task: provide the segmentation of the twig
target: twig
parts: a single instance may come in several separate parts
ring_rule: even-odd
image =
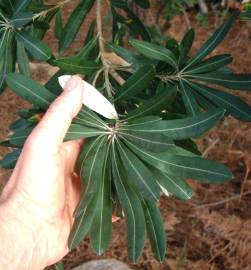
[[[204,204],[197,206],[193,207],[196,209],[201,209],[205,208],[212,207],[227,203],[227,202],[239,199],[241,195],[243,197],[243,196],[251,194],[251,190],[246,192],[245,191],[242,195],[240,194],[238,194],[233,196],[220,201],[210,203],[206,204]]]
[[[206,157],[208,154],[214,147],[219,141],[219,139],[217,139],[213,141],[205,150],[202,154],[202,157]]]

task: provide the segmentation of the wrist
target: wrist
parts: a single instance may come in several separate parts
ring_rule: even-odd
[[[43,269],[47,265],[44,265],[44,261],[42,260],[45,249],[45,247],[42,251],[41,245],[42,241],[42,237],[39,237],[38,230],[34,231],[32,224],[30,222],[34,222],[31,220],[29,223],[28,213],[25,211],[18,205],[8,201],[0,205],[0,237],[1,241],[0,250],[0,269],[10,269],[14,270],[18,269],[29,270],[39,270]],[[35,255],[39,255],[42,257],[39,258]],[[37,245],[40,238],[41,242]],[[39,251],[36,249],[39,247]]]

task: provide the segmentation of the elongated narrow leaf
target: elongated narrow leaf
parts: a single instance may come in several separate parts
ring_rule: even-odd
[[[151,165],[165,173],[188,179],[186,178],[190,178],[199,180],[203,182],[214,183],[223,183],[232,179],[233,176],[229,169],[222,164],[210,160],[206,160],[200,157],[194,157],[173,155],[169,152],[165,152],[157,153],[150,152],[136,146],[127,140],[125,140],[126,144],[141,158]]]
[[[63,36],[63,20],[61,10],[59,10],[56,15],[55,24],[55,37],[60,40]]]
[[[42,41],[35,38],[23,31],[16,31],[16,38],[29,52],[36,60],[47,61],[51,56],[51,51],[49,47]]]
[[[129,185],[134,186],[143,197],[149,200],[158,200],[160,195],[160,190],[158,186],[154,180],[153,177],[147,167],[126,147],[118,141],[117,140],[119,152],[122,159],[122,162],[124,166],[127,173],[126,180],[127,180]]]
[[[97,47],[98,43],[98,37],[96,37],[92,39],[85,44],[84,44],[83,48],[79,51],[76,57],[84,59],[88,59],[93,50]]]
[[[70,58],[65,58],[59,59],[52,61],[60,68],[68,72],[77,73],[88,75],[93,73],[97,71],[97,70],[101,68],[100,64],[96,63],[93,61],[87,61],[87,60],[74,57],[68,57]]]
[[[155,70],[154,70],[153,66],[146,66],[141,68],[127,80],[119,90],[116,95],[115,98],[116,101],[130,97],[139,93],[143,90],[148,86],[149,86],[153,79],[155,74]]]
[[[155,257],[161,263],[164,259],[166,251],[167,240],[162,217],[160,211],[154,202],[150,202],[145,200],[142,202],[145,215],[147,233],[150,241],[152,250]]]
[[[33,13],[31,12],[21,12],[15,15],[11,18],[10,23],[12,24],[14,28],[18,28],[22,27],[32,21],[33,17]]]
[[[18,149],[8,154],[1,160],[0,161],[0,167],[4,168],[5,169],[12,169],[14,168],[19,157],[21,153],[21,149]]]
[[[188,54],[191,49],[192,45],[194,41],[195,33],[194,28],[193,30],[192,28],[188,30],[184,36],[180,44],[180,52],[179,63],[181,67],[186,60],[188,55]]]
[[[71,44],[74,40],[78,32],[88,13],[92,7],[95,2],[95,0],[85,0],[87,1],[82,1],[75,9],[70,16],[70,17],[64,29],[64,33],[63,37],[60,41],[59,46],[59,52],[61,53],[68,49]]]
[[[213,127],[224,115],[225,111],[220,109],[216,109],[199,115],[197,116],[184,118],[184,119],[171,120],[165,121],[167,120],[157,121],[150,125],[147,123],[129,123],[120,128],[122,130],[129,130],[148,133],[151,134],[157,133],[161,133],[172,139],[183,139],[200,136]]]
[[[59,83],[58,78],[63,75],[66,75],[66,72],[62,70],[58,70],[47,82],[47,83],[43,86],[47,89],[53,94],[57,95],[58,96],[61,92],[62,94],[62,88]],[[67,75],[73,75],[69,72],[67,72]]]
[[[68,244],[69,248],[72,249],[78,245],[83,239],[89,231],[96,213],[97,213],[97,208],[96,208],[99,191],[100,182],[102,178],[103,172],[103,167],[105,158],[105,154],[107,149],[104,144],[104,140],[101,140],[98,145],[96,149],[96,153],[92,156],[87,157],[85,161],[85,165],[84,176],[86,178],[87,184],[85,187],[85,192],[81,196],[86,196],[82,211],[80,215],[75,217],[75,220],[69,237]]]
[[[1,36],[0,39],[0,60],[4,55],[5,49],[7,44],[8,36],[8,32],[10,31],[4,31]]]
[[[23,46],[20,42],[17,42],[17,61],[20,73],[28,77],[30,77],[31,76],[29,62],[28,56],[26,52],[24,47]]]
[[[7,37],[5,42],[6,42],[2,58],[0,58],[0,93],[5,89],[6,85],[6,77],[8,73],[13,72],[14,72],[15,68],[14,62],[13,39],[13,32],[7,31]]]
[[[238,119],[242,120],[243,121],[251,121],[251,107],[243,101],[239,97],[217,90],[214,89],[197,83],[190,82],[191,85],[195,90],[204,95],[211,100],[220,106],[224,108],[232,115]]]
[[[157,112],[160,112],[170,104],[171,104],[174,99],[176,96],[177,91],[176,87],[171,87],[167,88],[163,82],[160,82],[161,86],[157,88],[162,88],[160,92],[158,93],[152,98],[148,100],[136,109],[129,113],[126,117],[127,121],[147,115],[153,114]]]
[[[164,47],[159,45],[154,44],[144,41],[137,40],[133,39],[134,40],[130,40],[131,45],[135,48],[141,53],[146,56],[150,58],[168,63],[168,64],[177,69],[178,69],[177,62],[177,60],[175,56],[171,51]]]
[[[103,173],[99,189],[99,193],[96,207],[97,211],[93,221],[92,227],[90,233],[91,240],[91,244],[93,248],[99,255],[103,254],[103,253],[109,244],[112,228],[112,214],[111,191],[111,159],[110,144],[106,151],[104,166]]]
[[[216,103],[212,102],[212,100],[210,100],[206,97],[200,93],[196,91],[191,87],[191,91],[192,90],[194,96],[195,96],[198,103],[203,109],[207,111],[212,110],[213,110],[219,107]],[[189,82],[191,81],[186,81]]]
[[[141,203],[138,197],[134,191],[130,188],[125,180],[125,173],[123,169],[118,155],[116,152],[114,145],[113,146],[113,158],[112,165],[113,177],[116,189],[119,199],[121,205],[124,211],[126,220],[127,230],[127,238],[129,254],[130,259],[134,262],[139,258],[142,252],[144,246],[145,236],[145,229],[144,214]]]
[[[169,193],[173,195],[182,200],[187,200],[191,199],[194,193],[193,189],[182,179],[176,176],[171,175],[163,172],[154,168],[151,170],[155,179],[161,187],[162,187]]]
[[[236,17],[237,16],[233,15],[229,17],[226,22],[221,25],[214,33],[204,44],[201,48],[195,55],[191,60],[186,67],[186,69],[190,66],[197,64],[197,63],[214,50],[223,40],[229,31]]]
[[[28,7],[32,0],[18,0],[16,4],[15,5],[14,11],[14,15],[18,14],[23,11]]]
[[[184,103],[186,110],[187,114],[190,116],[195,116],[201,113],[200,110],[199,106],[197,102],[190,89],[190,86],[186,84],[184,84],[182,80],[179,80],[179,84],[181,91],[182,95],[182,99]]]
[[[174,143],[167,137],[161,134],[148,134],[140,132],[134,132],[129,130],[122,132],[118,132],[118,136],[121,136],[126,138],[133,143],[150,151],[156,152],[167,151]]]
[[[20,96],[27,101],[37,106],[42,109],[47,109],[50,104],[55,98],[55,96],[51,93],[44,87],[39,84],[33,80],[23,75],[12,73],[14,74],[8,74],[6,80],[8,85],[16,94]]]
[[[222,54],[224,55],[220,55],[214,56],[205,60],[206,61],[201,62],[194,66],[189,68],[186,72],[188,74],[198,74],[210,72],[221,68],[226,65],[231,63],[233,59],[231,55],[227,54]]]
[[[23,147],[24,144],[26,140],[31,133],[34,127],[28,127],[30,128],[16,130],[14,134],[9,138],[10,143],[15,146],[19,147]]]
[[[65,137],[65,141],[81,139],[82,138],[86,138],[93,137],[101,135],[105,135],[106,133],[106,132],[96,128],[92,128],[83,126],[78,124],[72,124],[69,129]]]
[[[233,74],[214,72],[210,72],[212,73],[190,75],[190,79],[191,78],[219,85],[232,89],[241,90],[251,90],[251,75],[249,74]]]
[[[136,4],[137,4],[141,7],[145,9],[151,8],[150,7],[150,5],[149,0],[134,0]]]

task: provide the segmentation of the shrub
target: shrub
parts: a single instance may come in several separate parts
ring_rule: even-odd
[[[77,169],[85,189],[75,212],[75,220],[69,241],[69,248],[75,248],[86,235],[90,235],[92,247],[100,255],[108,246],[111,235],[112,221],[112,213],[125,217],[127,227],[129,257],[133,262],[139,258],[144,245],[146,230],[156,259],[161,261],[165,258],[166,238],[162,218],[157,205],[161,193],[173,195],[182,200],[190,199],[194,192],[185,180],[189,178],[208,183],[225,183],[233,178],[232,173],[223,164],[202,158],[193,139],[203,135],[225,117],[230,115],[242,121],[251,121],[251,107],[242,100],[221,88],[245,91],[251,89],[251,74],[235,74],[228,66],[233,60],[230,54],[208,56],[221,43],[238,17],[238,12],[233,12],[227,19],[209,38],[192,57],[190,53],[195,34],[193,29],[188,30],[180,42],[174,39],[160,38],[158,42],[151,34],[152,32],[133,11],[132,5],[137,5],[144,9],[151,8],[148,0],[121,1],[111,0],[108,6],[112,22],[112,36],[108,42],[104,40],[102,32],[101,0],[90,0],[80,1],[64,26],[61,10],[69,0],[60,2],[56,5],[46,5],[40,0],[1,1],[0,7],[1,27],[0,51],[1,59],[0,63],[1,69],[0,83],[1,91],[8,85],[13,91],[33,105],[30,109],[21,109],[18,114],[20,119],[11,124],[12,135],[0,144],[16,149],[1,161],[2,168],[13,168],[26,139],[50,104],[62,91],[58,81],[60,75],[80,73],[114,104],[119,115],[119,119],[106,119],[84,106],[73,122],[65,138],[67,140],[86,138],[86,142],[77,162]],[[43,61],[60,69],[44,86],[39,84],[30,77],[29,61]],[[82,46],[75,55],[65,57],[63,53],[69,49],[86,17],[96,3],[97,19],[91,25]],[[42,41],[55,16],[55,36],[59,41],[59,56],[54,56],[49,46]]]

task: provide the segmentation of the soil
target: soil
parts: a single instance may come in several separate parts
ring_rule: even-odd
[[[230,183],[222,185],[211,185],[203,184],[193,181],[189,181],[196,191],[196,196],[188,202],[183,202],[171,197],[163,197],[160,201],[160,207],[165,223],[165,227],[168,238],[168,248],[165,262],[161,264],[155,261],[151,253],[149,244],[147,241],[141,260],[136,264],[130,264],[127,257],[127,248],[125,224],[123,220],[113,223],[113,235],[110,246],[103,256],[99,257],[91,249],[87,238],[80,246],[63,259],[67,270],[82,263],[93,259],[114,258],[129,264],[133,269],[170,270],[251,270],[251,264],[251,177],[250,173],[251,165],[251,124],[241,122],[229,117],[204,137],[198,140],[200,149],[206,157],[220,161],[228,166],[236,178]],[[234,58],[232,68],[239,73],[251,73],[251,48],[250,44],[251,22],[237,22],[226,39],[214,54],[231,52]],[[0,135],[0,141],[8,136],[8,125],[15,119],[18,109],[29,106],[8,89],[0,96],[0,112],[1,116]],[[205,29],[194,20],[194,14],[189,14],[191,24],[196,30],[196,41],[191,52],[194,53],[221,21],[216,15],[211,16],[209,22],[209,28]],[[186,28],[183,17],[176,17],[172,22],[167,34],[171,35],[180,40]],[[40,65],[33,70],[33,78],[43,83],[55,70],[49,70],[45,65]],[[76,50],[80,46],[88,26],[94,15],[93,12],[88,18],[76,40],[73,48],[69,54]],[[45,39],[56,52],[57,46],[51,30]],[[4,185],[11,172],[0,170],[0,187]],[[235,93],[251,104],[251,95],[236,90]],[[70,13],[73,4],[69,4],[65,10],[65,16]],[[9,150],[1,147],[0,152],[0,158]]]

